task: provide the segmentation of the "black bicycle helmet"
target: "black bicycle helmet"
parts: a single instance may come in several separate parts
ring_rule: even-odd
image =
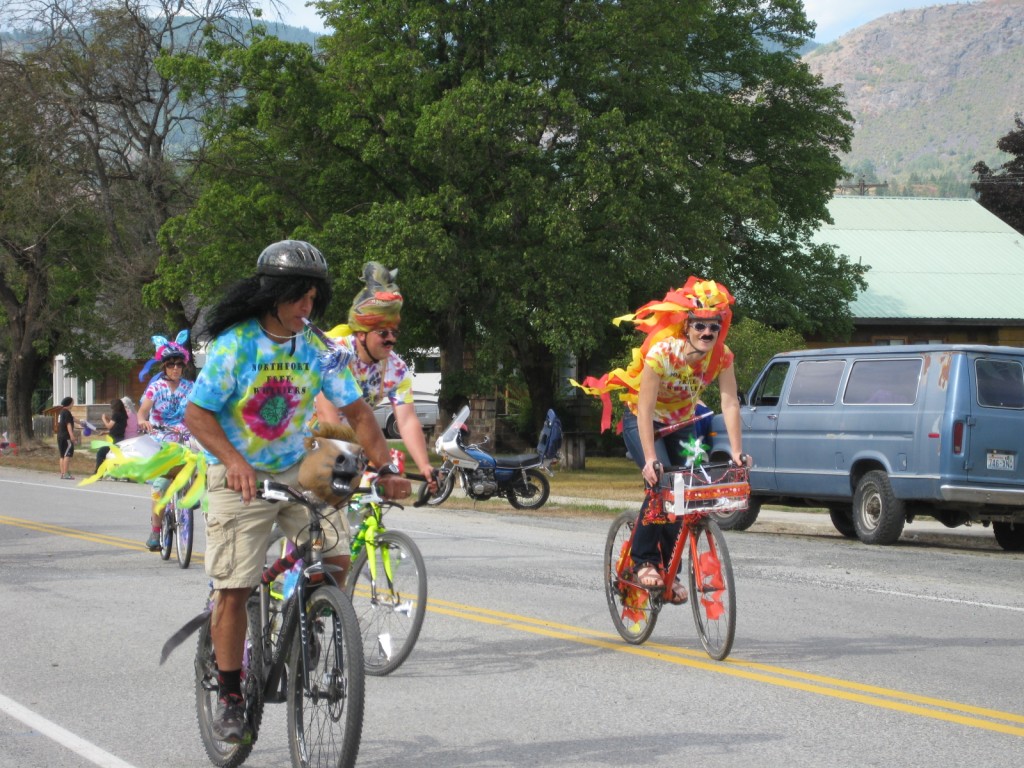
[[[301,276],[327,280],[328,270],[326,261],[322,253],[308,242],[295,240],[283,240],[267,246],[260,255],[257,262],[257,274],[271,276]]]

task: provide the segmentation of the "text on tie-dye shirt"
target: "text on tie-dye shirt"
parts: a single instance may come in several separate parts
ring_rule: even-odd
[[[323,377],[319,360],[320,345],[306,334],[282,343],[276,343],[267,338],[254,319],[233,326],[216,338],[209,347],[206,362],[196,382],[190,400],[197,405],[213,412],[229,441],[257,470],[279,472],[301,460],[305,451],[302,439],[309,434],[306,424],[314,410],[314,398],[322,390],[331,402],[340,407],[350,404],[361,396],[353,376],[345,372]],[[217,458],[208,454],[208,459],[216,464]]]

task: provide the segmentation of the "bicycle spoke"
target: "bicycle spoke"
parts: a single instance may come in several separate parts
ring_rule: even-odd
[[[416,642],[424,619],[427,599],[427,580],[424,562],[418,548],[410,538],[401,532],[389,531],[378,535],[375,544],[367,545],[354,564],[349,581],[349,592],[359,622],[366,673],[379,676],[389,674],[399,667],[410,654]]]
[[[606,597],[615,628],[622,638],[631,644],[640,644],[646,641],[654,630],[660,605],[648,592],[636,583],[630,551],[633,527],[637,517],[637,512],[623,512],[614,521],[607,536],[604,560],[604,577]]]
[[[351,766],[355,764],[361,736],[364,700],[362,658],[359,640],[359,628],[347,597],[333,587],[320,587],[309,600],[309,616],[308,675],[294,674],[289,681],[288,703],[289,713],[289,735],[294,764],[305,766]],[[290,667],[294,670],[302,669],[301,643],[297,634],[292,650]]]
[[[692,533],[688,571],[693,616],[703,646],[710,657],[720,660],[728,656],[733,642],[735,630],[735,593],[732,567],[724,536],[714,520],[706,519],[695,524]]]

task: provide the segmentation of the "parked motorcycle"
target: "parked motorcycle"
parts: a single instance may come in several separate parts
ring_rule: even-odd
[[[516,509],[537,509],[546,502],[550,493],[550,484],[546,476],[553,476],[550,467],[557,462],[562,439],[561,423],[553,410],[549,410],[538,443],[536,452],[518,455],[492,456],[482,449],[484,444],[468,444],[468,429],[465,425],[471,411],[465,405],[435,442],[435,450],[444,460],[437,474],[439,491],[426,502],[431,505],[440,505],[451,495],[457,479],[468,496],[475,500],[486,500],[496,496],[505,496]]]

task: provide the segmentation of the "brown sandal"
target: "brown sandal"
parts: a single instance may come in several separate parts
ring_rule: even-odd
[[[688,593],[682,582],[677,579],[673,584],[672,595],[669,602],[674,605],[680,605],[685,604],[688,600]]]
[[[658,569],[652,564],[647,563],[641,565],[636,572],[637,580],[641,586],[650,591],[664,588],[664,581]]]

